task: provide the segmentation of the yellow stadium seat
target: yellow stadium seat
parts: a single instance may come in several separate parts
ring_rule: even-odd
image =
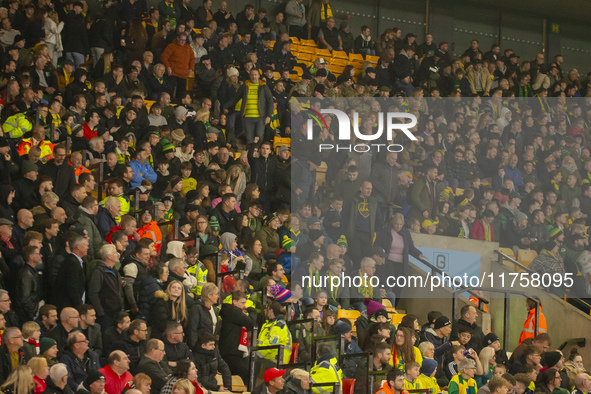
[[[303,39],[300,41],[300,45],[305,46],[312,47],[316,48],[317,45],[315,41],[313,40]]]
[[[339,309],[337,313],[337,319],[344,318],[348,319],[353,321],[360,317],[360,312],[356,310],[349,310]]]
[[[144,102],[146,106],[146,109],[149,111],[151,107],[155,102],[154,100],[145,100]]]
[[[281,146],[291,146],[291,138],[284,138],[276,136],[275,136],[273,140],[273,148],[277,153],[277,148]]]
[[[391,324],[397,326],[406,315],[407,314],[401,314],[397,313],[392,315],[392,319],[390,323]]]
[[[242,379],[239,375],[232,375],[232,392],[243,392],[248,389],[247,388]]]
[[[379,60],[379,56],[375,56],[367,55],[365,60],[371,62],[373,64],[377,64],[377,63]]]
[[[283,277],[281,281],[285,284],[287,284],[285,285],[289,284],[289,281],[287,277],[285,276],[287,275],[283,275]]]
[[[511,248],[499,248],[499,252],[515,260],[517,260],[516,256]],[[515,265],[511,262],[505,259],[503,261],[503,265],[511,269],[515,269]]]
[[[314,60],[314,56],[313,54],[305,53],[300,53],[298,57],[298,60],[301,62],[308,61],[312,62]]]
[[[331,65],[336,65],[340,66],[345,67],[351,63],[346,59],[337,58],[333,58],[332,60],[331,58]]]
[[[317,48],[313,47],[305,46],[300,46],[299,50],[300,54],[305,53],[314,56],[316,53]]]
[[[316,55],[317,57],[321,57],[328,61],[332,58],[332,56],[331,52],[327,49],[317,49],[316,51]]]
[[[291,44],[290,49],[292,53],[300,52],[300,50],[301,46],[296,44]]]
[[[362,55],[361,54],[357,54],[351,53],[349,55],[349,61],[354,62],[364,63],[364,59]]]
[[[290,74],[290,80],[294,82],[297,82],[301,80],[300,76],[299,76],[296,74]]]
[[[273,77],[276,81],[277,80],[281,78],[281,74],[279,72],[275,71],[273,73]]]
[[[333,50],[332,54],[332,58],[334,59],[338,58],[340,59],[344,59],[348,60],[348,56],[346,52],[345,51],[341,51]]]
[[[333,73],[343,74],[344,68],[343,66],[335,65],[331,64],[329,67],[329,71]]]
[[[271,41],[270,45],[270,49],[273,49],[276,41]]]
[[[298,66],[294,66],[293,69],[298,77],[302,75],[303,74],[303,70],[302,67]]]
[[[536,251],[534,250],[519,249],[517,255],[517,261],[523,265],[527,267],[531,264],[531,263],[538,255]],[[520,272],[524,272],[523,270],[517,267],[516,266],[516,271]]]
[[[294,44],[300,44],[300,40],[296,37],[290,37],[291,42]]]
[[[382,299],[382,302],[381,302],[384,307],[393,307],[393,306],[390,300],[386,299]]]

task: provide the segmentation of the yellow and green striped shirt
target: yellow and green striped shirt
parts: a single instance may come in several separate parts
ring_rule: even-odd
[[[259,110],[258,105],[258,91],[259,83],[254,84],[253,82],[248,85],[248,91],[246,104],[245,108],[245,112],[244,117],[261,117]]]

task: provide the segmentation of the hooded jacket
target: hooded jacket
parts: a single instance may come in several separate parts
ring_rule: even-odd
[[[232,374],[228,366],[219,353],[218,349],[208,350],[201,348],[195,352],[195,364],[199,372],[198,381],[204,388],[214,391],[220,391],[221,386],[217,384],[216,377],[218,372],[222,375],[223,387],[230,388],[232,387]]]

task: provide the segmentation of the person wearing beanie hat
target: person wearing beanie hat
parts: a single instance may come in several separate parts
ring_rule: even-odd
[[[545,364],[546,368],[554,368],[560,371],[564,365],[564,359],[562,353],[558,351],[550,351],[544,353],[543,362]]]
[[[219,232],[220,230],[220,226],[217,217],[213,216],[211,216],[209,222],[210,230],[211,228],[212,232]]]
[[[279,284],[275,284],[270,287],[270,292],[273,296],[277,302],[282,303],[290,302],[290,301],[292,294],[289,290],[282,288]]]
[[[444,362],[444,356],[450,352],[453,344],[448,339],[452,330],[452,324],[449,318],[445,316],[440,316],[435,321],[432,328],[427,328],[422,334],[422,338],[434,345],[435,349],[434,359],[442,366]]]
[[[437,370],[438,363],[436,360],[428,358],[424,358],[422,364],[420,368],[420,374],[417,379],[417,381],[421,389],[431,389],[433,393],[437,393],[442,392],[440,388],[435,377]]]
[[[308,241],[298,246],[298,256],[304,261],[308,260],[310,255],[315,252],[319,252],[324,242],[325,237],[323,231],[318,229],[310,229],[308,232]]]
[[[83,383],[83,387],[88,390],[90,394],[103,394],[105,389],[105,384],[106,380],[104,375],[100,371],[92,369],[88,371],[88,375]]]
[[[384,310],[385,312],[385,307],[380,303],[371,299],[367,298],[363,299],[363,304],[366,305],[366,310],[367,316],[370,320],[379,310]],[[383,321],[377,321],[380,322],[385,322]]]
[[[40,355],[43,356],[45,352],[53,350],[54,352],[55,350],[55,356],[57,356],[58,349],[57,348],[57,343],[53,338],[45,337],[40,339]]]

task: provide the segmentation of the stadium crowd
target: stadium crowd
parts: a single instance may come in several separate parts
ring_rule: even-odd
[[[542,53],[530,62],[495,44],[485,53],[476,40],[457,58],[429,33],[420,45],[415,34],[390,27],[374,38],[366,25],[357,36],[349,30],[350,15],[337,15],[329,0],[290,0],[273,15],[249,5],[233,16],[226,1],[205,0],[194,10],[188,1],[163,0],[149,10],[145,0],[107,1],[98,13],[89,12],[85,1],[7,0],[0,9],[0,74],[2,134],[0,152],[0,391],[18,394],[194,394],[228,392],[242,380],[254,394],[331,392],[313,384],[338,383],[337,391],[353,384],[354,393],[403,393],[419,389],[474,394],[583,394],[591,392],[591,379],[576,348],[566,357],[553,347],[542,312],[534,323],[537,300],[527,299],[523,333],[509,359],[495,333],[484,333],[477,323],[479,309],[465,305],[455,321],[436,311],[417,317],[410,310],[396,326],[386,307],[394,308],[403,294],[398,289],[302,287],[302,277],[333,277],[344,272],[375,276],[408,274],[410,257],[425,258],[412,242],[411,232],[499,242],[502,247],[539,253],[528,268],[537,273],[572,273],[584,297],[591,282],[591,260],[586,223],[591,214],[591,154],[587,144],[591,105],[587,99],[589,82],[575,70],[563,70],[564,58],[558,54],[549,63]],[[318,151],[319,143],[338,145],[335,118],[325,113],[323,127],[313,126],[313,139],[308,139],[308,121],[314,113],[333,106],[357,121],[352,143],[364,145],[379,127],[381,111],[409,112],[417,117],[412,139],[400,132],[379,142],[401,144],[403,151]],[[296,39],[314,39],[319,49],[363,55],[367,61],[332,72],[329,58],[300,59],[290,51]],[[296,362],[299,368],[276,368]]]

